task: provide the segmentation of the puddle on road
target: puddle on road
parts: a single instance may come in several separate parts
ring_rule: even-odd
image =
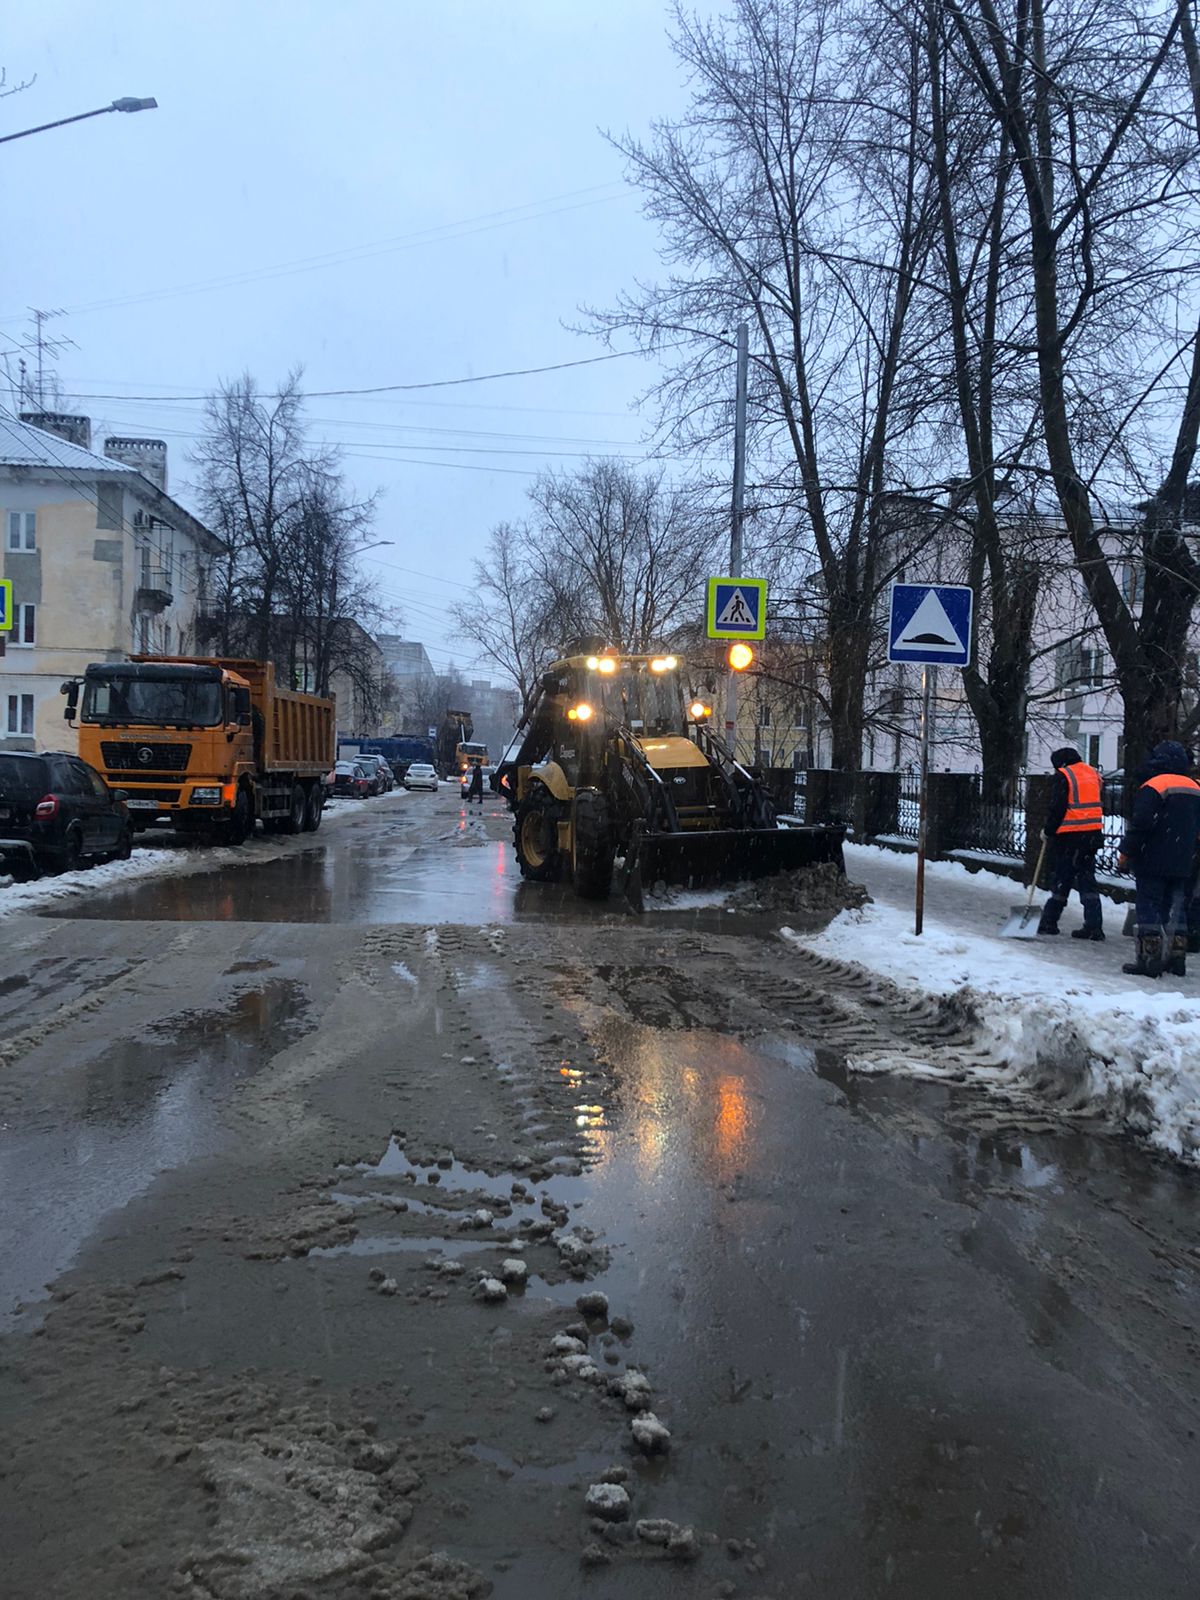
[[[34,1300],[69,1264],[100,1222],[148,1188],[157,1175],[220,1147],[221,1102],[306,1030],[304,988],[292,980],[272,979],[257,988],[238,990],[223,1008],[183,1012],[155,1024],[139,1036],[117,1040],[50,1083],[57,1120],[54,1129],[12,1134],[0,1146],[0,1192],[21,1196],[20,1216],[10,1206],[0,1218],[0,1328],[12,1318],[17,1302]]]
[[[1120,1532],[1143,1496],[1171,1496],[1171,1452],[1157,1436],[1132,1460],[1125,1400],[1133,1374],[1128,1351],[1047,1265],[1044,1254],[1090,1214],[1071,1181],[1077,1157],[1111,1171],[1114,1189],[1146,1192],[1148,1163],[1142,1153],[1061,1135],[1024,1139],[981,1138],[940,1124],[937,1115],[961,1089],[850,1078],[830,1054],[786,1034],[745,1045],[726,1036],[687,1028],[667,1030],[609,1015],[595,1039],[609,1078],[588,1086],[589,1111],[599,1116],[596,1163],[570,1183],[582,1220],[613,1253],[594,1283],[635,1327],[623,1356],[649,1373],[659,1414],[677,1438],[662,1484],[641,1486],[638,1516],[668,1515],[729,1537],[758,1540],[776,1577],[789,1573],[798,1593],[958,1596],[964,1571],[977,1572],[979,1595],[1000,1595],[1051,1569],[1094,1575],[1100,1566],[1129,1580],[1140,1557]],[[521,1482],[566,1484],[587,1467],[571,1459],[525,1474],[496,1438],[474,1452]],[[497,1596],[547,1591],[549,1551],[497,1579]],[[582,1285],[530,1279],[527,1295],[571,1309]],[[476,1192],[507,1192],[508,1181],[458,1168],[454,1180]],[[1158,1178],[1164,1227],[1189,1186]],[[630,1597],[657,1595],[653,1574],[622,1569]],[[1064,1515],[1066,1505],[1094,1507],[1087,1515]],[[404,1171],[400,1150],[384,1160]]]
[[[156,879],[47,906],[37,914],[49,918],[155,921],[209,921],[354,924],[485,925],[530,921],[621,922],[636,915],[620,895],[602,903],[579,899],[570,884],[526,883],[520,878],[503,812],[490,813],[504,824],[501,837],[491,837],[477,818],[435,839],[413,833],[403,811],[379,813],[365,826],[320,837],[310,845],[272,860],[177,878]],[[786,919],[725,910],[708,895],[680,895],[646,916],[655,929],[761,934]]]

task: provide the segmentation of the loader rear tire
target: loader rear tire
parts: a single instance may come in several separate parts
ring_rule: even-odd
[[[606,800],[597,790],[577,790],[574,801],[572,836],[573,848],[573,875],[576,892],[582,897],[592,899],[607,899],[611,891],[615,853],[615,841]]]
[[[534,881],[547,882],[557,881],[561,877],[564,863],[562,853],[558,847],[557,824],[563,817],[563,808],[540,783],[535,783],[518,807],[514,821],[514,846],[521,875]]]

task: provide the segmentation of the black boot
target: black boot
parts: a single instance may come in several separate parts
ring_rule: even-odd
[[[1066,902],[1051,895],[1044,905],[1036,932],[1039,936],[1058,935],[1059,931],[1058,923]]]
[[[1200,930],[1188,933],[1186,941],[1187,951],[1190,953],[1200,953]]]
[[[1075,939],[1096,942],[1105,942],[1105,935],[1102,928],[1090,928],[1086,927],[1072,930],[1071,937]]]
[[[1186,957],[1188,950],[1188,936],[1184,933],[1176,933],[1171,942],[1169,956],[1165,968],[1166,973],[1172,976],[1181,978],[1186,976]]]
[[[1136,958],[1134,962],[1123,964],[1122,971],[1129,975],[1138,975],[1156,978],[1160,977],[1163,969],[1163,934],[1161,928],[1144,929],[1139,926],[1136,937]]]

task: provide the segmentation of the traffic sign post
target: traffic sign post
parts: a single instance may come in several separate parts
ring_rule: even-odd
[[[963,668],[970,660],[973,622],[973,590],[965,585],[895,583],[892,587],[889,615],[888,661],[922,665],[922,696],[918,839],[914,931],[918,936],[923,933],[925,873],[927,846],[928,779],[932,716],[939,665]]]

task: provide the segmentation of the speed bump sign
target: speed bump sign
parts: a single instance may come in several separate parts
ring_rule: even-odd
[[[13,624],[12,580],[0,579],[0,632],[11,631]]]

